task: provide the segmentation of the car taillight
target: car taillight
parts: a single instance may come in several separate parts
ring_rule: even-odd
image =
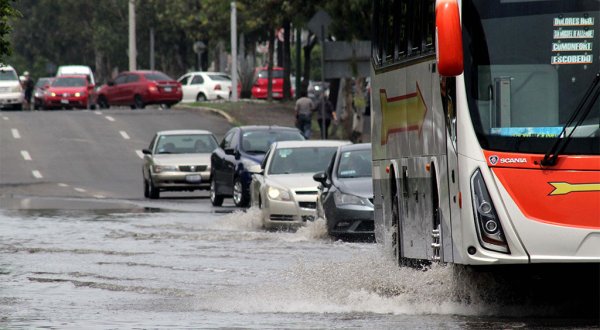
[[[221,90],[221,85],[220,84],[216,84],[214,87],[214,90]]]
[[[148,91],[151,92],[157,92],[158,90],[157,86],[153,84],[148,86]]]

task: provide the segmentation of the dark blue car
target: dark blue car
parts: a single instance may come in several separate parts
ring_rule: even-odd
[[[211,156],[211,174],[210,197],[213,206],[221,206],[225,197],[233,197],[234,204],[239,207],[246,207],[249,203],[249,188],[253,173],[260,172],[263,159],[271,144],[276,141],[293,140],[305,140],[298,128],[275,126],[241,126],[230,129],[226,134],[218,148],[214,150]]]

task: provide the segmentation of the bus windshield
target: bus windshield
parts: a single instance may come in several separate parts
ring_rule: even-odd
[[[463,40],[465,60],[465,69],[464,73],[468,103],[472,120],[482,148],[489,150],[530,153],[545,153],[560,134],[565,124],[578,106],[595,77],[600,71],[600,36],[600,8],[598,0],[462,0]],[[573,132],[573,140],[565,147],[564,154],[600,154],[600,100],[596,99],[587,117]],[[572,132],[573,128],[566,127],[566,133]]]

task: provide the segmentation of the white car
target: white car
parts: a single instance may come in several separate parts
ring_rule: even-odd
[[[272,144],[261,165],[261,172],[254,174],[250,189],[252,206],[258,207],[261,211],[262,222],[264,228],[291,229],[297,228],[307,221],[315,220],[316,210],[317,189],[318,183],[313,180],[313,175],[326,169],[339,146],[350,144],[350,141],[318,140],[309,140],[307,141],[280,141]]]
[[[0,108],[12,108],[20,110],[22,107],[24,98],[22,86],[18,76],[15,70],[12,66],[0,66]]]
[[[226,73],[218,72],[191,72],[182,76],[177,80],[182,84],[183,96],[182,102],[198,102],[210,100],[225,99],[229,99],[231,94],[231,88],[232,84],[231,79]]]
[[[56,76],[58,77],[64,75],[83,75],[87,76],[89,84],[95,87],[95,78],[93,72],[89,66],[81,65],[63,65],[58,68]]]

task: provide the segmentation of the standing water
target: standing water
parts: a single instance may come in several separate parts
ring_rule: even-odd
[[[526,297],[515,297],[502,291],[502,285],[481,274],[473,274],[458,267],[435,265],[427,270],[397,267],[377,244],[334,241],[327,237],[324,221],[318,220],[295,232],[268,232],[261,229],[257,209],[230,214],[169,212],[6,211],[0,214],[0,328],[26,328],[49,327],[65,329],[98,328],[353,328],[377,329],[520,328],[548,326],[594,328],[598,319],[565,317],[555,318],[562,306],[535,303]]]

